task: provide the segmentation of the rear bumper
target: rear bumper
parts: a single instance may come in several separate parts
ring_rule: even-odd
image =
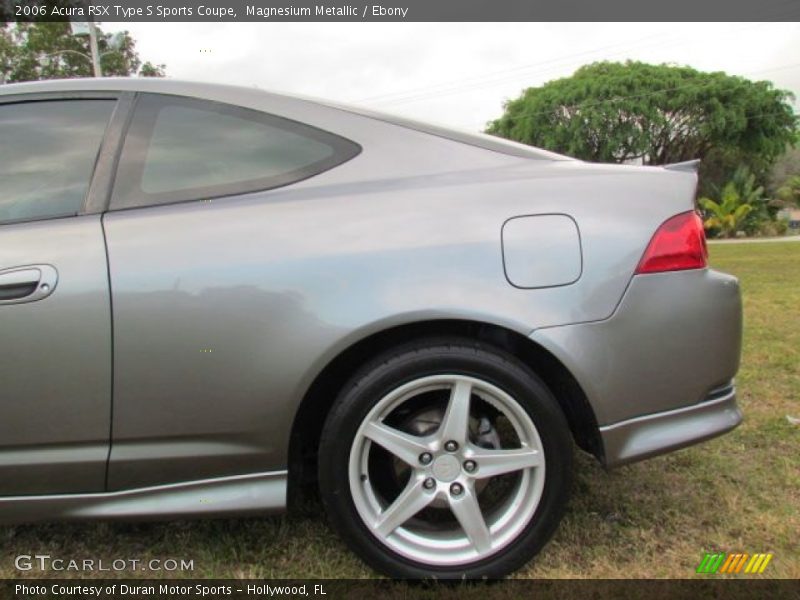
[[[594,413],[603,447],[603,461],[608,466],[615,466],[679,448],[714,437],[735,427],[743,418],[736,405],[735,390],[731,382],[738,369],[741,349],[742,309],[738,281],[732,276],[707,269],[634,276],[614,315],[603,321],[540,329],[533,332],[531,338],[555,355],[570,371],[581,386]]]
[[[638,417],[599,428],[604,450],[604,464],[608,467],[614,467],[678,449],[713,438],[737,427],[742,422],[742,414],[736,403],[735,386],[732,384],[712,394],[702,403],[659,413]]]

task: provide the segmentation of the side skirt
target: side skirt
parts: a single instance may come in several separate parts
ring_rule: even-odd
[[[277,471],[195,481],[115,492],[103,493],[0,497],[0,523],[5,524],[38,521],[109,519],[138,520],[192,518],[273,513],[285,511],[288,471]]]

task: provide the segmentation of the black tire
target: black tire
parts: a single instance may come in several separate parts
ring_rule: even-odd
[[[332,526],[356,554],[375,569],[391,577],[421,579],[460,579],[501,578],[523,566],[538,553],[554,533],[565,511],[571,488],[573,464],[573,444],[565,417],[552,393],[534,372],[513,356],[495,348],[467,339],[449,338],[423,340],[403,346],[380,356],[360,369],[341,391],[325,423],[319,449],[319,477],[321,496]],[[348,468],[351,445],[362,422],[377,401],[402,384],[424,376],[452,373],[483,379],[511,395],[530,417],[538,431],[546,458],[546,476],[540,501],[532,519],[516,538],[496,553],[471,563],[444,567],[414,561],[392,550],[377,538],[359,516],[349,486]]]

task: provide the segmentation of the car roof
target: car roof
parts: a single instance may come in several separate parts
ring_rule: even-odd
[[[575,159],[549,151],[486,134],[463,131],[364,108],[321,99],[287,93],[267,91],[254,85],[250,87],[166,78],[140,77],[101,77],[46,80],[0,85],[0,97],[20,94],[86,92],[140,92],[178,95],[234,104],[247,104],[243,100],[255,97],[262,99],[268,97],[301,103],[311,103],[377,120],[492,151],[530,159],[561,161],[571,161]]]
[[[212,83],[182,80],[170,78],[140,77],[101,77],[99,78],[84,78],[56,79],[11,83],[0,86],[0,95],[31,93],[103,91],[121,91],[163,93],[167,93],[198,97],[210,97],[217,96],[219,91],[239,91],[259,88]],[[263,93],[270,93],[263,90],[259,90]]]

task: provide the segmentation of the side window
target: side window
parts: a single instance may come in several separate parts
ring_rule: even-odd
[[[338,165],[359,153],[361,147],[346,139],[294,121],[231,105],[166,95],[144,94],[137,101],[121,157],[112,202],[115,209],[212,198],[269,189],[302,180]]]
[[[105,129],[115,104],[113,100],[50,100],[5,104],[0,104],[0,223],[78,215],[85,198]]]

